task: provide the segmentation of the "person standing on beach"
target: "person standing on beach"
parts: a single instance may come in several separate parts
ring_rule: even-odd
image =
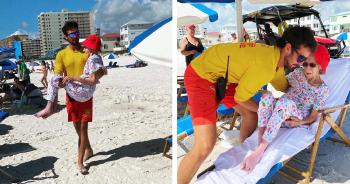
[[[41,61],[41,68],[38,70],[40,71],[44,74],[43,75],[41,79],[41,82],[46,89],[48,87],[47,76],[48,72],[48,68],[46,63],[45,61]]]
[[[58,75],[68,77],[79,77],[83,74],[83,70],[86,62],[88,58],[88,54],[84,52],[82,47],[79,42],[79,37],[80,33],[78,29],[78,24],[74,21],[67,21],[64,25],[62,29],[64,36],[65,40],[67,40],[69,44],[67,47],[57,53],[56,59],[54,65],[55,66],[54,71],[55,75]],[[87,173],[85,168],[81,160],[85,161],[93,155],[93,151],[91,147],[88,135],[88,123],[92,122],[93,104],[93,99],[92,97],[88,100],[84,102],[80,102],[75,100],[66,94],[66,106],[68,117],[68,122],[73,122],[74,127],[78,136],[78,158],[77,165],[79,172],[84,174]],[[66,85],[64,81],[60,81],[59,85],[62,89]]]
[[[313,36],[313,32],[309,28],[296,26],[287,29],[284,33],[282,37],[278,39],[276,46],[271,46],[255,43],[232,43],[218,44],[210,48],[204,52],[198,57],[192,61],[185,71],[184,80],[185,88],[187,92],[189,106],[194,128],[194,141],[193,148],[185,155],[180,164],[178,170],[178,184],[185,184],[189,183],[203,162],[212,151],[216,142],[217,136],[216,122],[217,118],[216,110],[220,102],[224,103],[228,108],[234,108],[242,117],[242,121],[240,129],[240,142],[242,142],[252,134],[257,126],[257,118],[258,104],[251,98],[265,85],[270,82],[278,91],[286,91],[288,84],[285,75],[284,67],[293,67],[297,66],[313,53],[316,49],[317,44]]]
[[[19,80],[24,82],[26,85],[30,83],[30,72],[25,63],[21,58],[18,62],[19,68],[18,73],[19,71]]]
[[[186,58],[186,65],[188,66],[195,57],[196,54],[203,52],[204,48],[200,40],[200,39],[195,37],[195,30],[196,26],[193,24],[186,26],[187,33],[188,35],[181,40],[180,43],[180,48],[181,54],[185,56]]]

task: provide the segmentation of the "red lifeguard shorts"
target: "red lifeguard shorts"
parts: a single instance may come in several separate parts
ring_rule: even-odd
[[[193,69],[190,64],[186,69],[184,79],[185,88],[187,92],[190,111],[191,116],[193,121],[193,125],[199,125],[216,124],[217,117],[217,113],[216,111],[220,102],[219,100],[216,99],[216,90],[215,88],[216,84],[209,81],[200,77]],[[237,84],[230,83],[226,90],[225,97],[221,102],[224,103],[226,107],[230,108],[237,105],[234,99],[235,89]]]
[[[68,122],[81,122],[83,123],[92,122],[92,115],[93,111],[92,104],[93,98],[85,102],[79,102],[70,97],[67,93],[66,96],[66,105],[68,116]]]

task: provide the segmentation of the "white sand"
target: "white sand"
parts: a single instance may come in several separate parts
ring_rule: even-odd
[[[311,179],[311,184],[346,183],[350,183],[350,148],[342,144],[327,140],[320,143],[318,154],[316,158],[315,168],[313,174],[313,179]],[[213,164],[220,153],[224,152],[229,149],[222,146],[222,141],[218,141],[213,151],[200,168],[191,182],[192,184],[196,180],[196,176],[204,170]],[[310,154],[311,150],[305,150],[300,153],[296,155],[297,160],[295,159],[289,162],[301,169],[305,170],[307,165],[309,162]],[[271,184],[292,184],[293,182],[279,174],[277,174],[268,182]],[[349,108],[343,127],[344,132],[350,137],[350,110]],[[179,157],[177,161],[181,161],[185,152],[181,148],[177,148]],[[189,137],[188,139],[183,142],[190,148],[193,142],[193,137]]]
[[[171,183],[171,160],[161,156],[164,142],[162,138],[171,133],[171,68],[150,64],[142,68],[116,68],[108,70],[108,75],[102,78],[94,95],[94,114],[93,123],[89,124],[89,135],[92,146],[96,155],[87,161],[87,165],[91,165],[88,176],[79,175],[76,168],[77,144],[77,136],[72,124],[67,122],[67,115],[65,107],[58,113],[45,120],[35,118],[31,115],[39,109],[26,108],[18,112],[12,112],[10,116],[0,123],[0,167],[26,182],[43,183],[89,183],[93,184],[106,183]],[[122,56],[117,64],[122,65],[133,63],[136,58],[129,56]],[[38,86],[42,86],[39,81],[41,74],[31,73],[32,82]],[[59,94],[59,104],[65,105],[65,93],[62,89]],[[7,183],[6,177],[0,173],[0,183]]]

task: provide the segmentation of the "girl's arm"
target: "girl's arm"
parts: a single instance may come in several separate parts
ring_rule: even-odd
[[[316,120],[319,113],[318,112],[318,111],[313,109],[309,116],[303,119],[302,121],[302,125],[307,125],[311,124]]]
[[[302,125],[309,125],[313,123],[317,118],[318,114],[318,111],[313,109],[309,116],[305,118],[302,120],[301,120],[297,118],[292,116],[291,118],[290,116],[290,120],[286,120],[285,123],[289,124],[292,127],[296,127]]]
[[[106,70],[102,68],[96,71],[96,72],[91,74],[89,77],[89,78],[72,77],[65,77],[65,81],[76,81],[82,83],[82,84],[91,85],[97,84],[98,80],[99,79],[104,75],[105,75]]]
[[[65,80],[72,81],[76,81],[82,83],[82,84],[91,85],[97,84],[97,78],[95,74],[95,73],[91,74],[89,77],[89,78],[72,77],[65,77]]]

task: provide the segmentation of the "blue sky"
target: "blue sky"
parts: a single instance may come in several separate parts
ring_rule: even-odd
[[[20,31],[32,35],[38,35],[37,16],[42,12],[46,12],[51,11],[55,12],[60,11],[65,8],[71,11],[91,11],[95,19],[95,27],[100,27],[102,34],[105,33],[118,32],[121,25],[131,20],[135,19],[148,22],[157,22],[162,20],[171,16],[171,0],[0,0],[0,10],[1,14],[0,21],[1,28],[0,29],[0,40],[10,35],[16,31]]]
[[[72,11],[81,10],[90,11],[95,4],[95,0],[0,0],[0,13],[1,11],[0,23],[1,27],[0,32],[0,39],[1,39],[10,35],[16,31],[19,30],[27,32],[28,34],[32,34],[38,31],[37,22],[37,17],[41,12],[56,11],[61,11],[64,7]]]

